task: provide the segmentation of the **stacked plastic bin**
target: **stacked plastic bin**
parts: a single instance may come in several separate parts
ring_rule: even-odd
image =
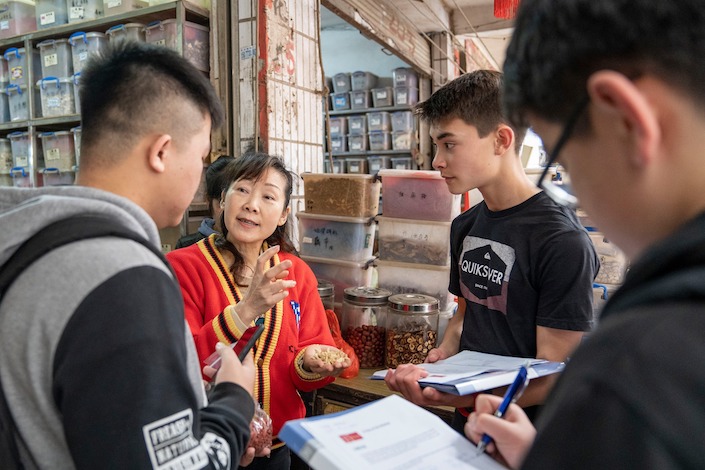
[[[418,138],[416,132],[414,114],[410,109],[409,111],[397,111],[392,114],[391,119],[391,125],[392,129],[391,140],[393,150],[406,150],[411,151],[416,145]],[[419,92],[418,87],[418,74],[411,68],[395,68],[392,73],[394,86],[394,104],[397,108],[405,106],[412,107],[418,103]],[[396,156],[391,158],[391,168],[396,169],[412,169],[412,163],[411,154],[404,156]]]
[[[448,292],[450,265],[450,232],[451,222],[460,212],[460,197],[450,193],[444,180],[437,171],[400,170],[389,169],[379,171],[382,181],[382,215],[377,218],[379,226],[378,241],[379,257],[376,261],[379,287],[395,293],[417,293],[429,295],[439,300],[441,313],[455,309],[454,296]]]
[[[341,307],[345,288],[372,285],[372,271],[371,266],[376,227],[374,218],[378,211],[379,198],[381,185],[372,175],[357,174],[303,173],[302,177],[304,182],[305,211],[296,213],[299,225],[299,247],[301,258],[309,264],[318,279],[327,279],[334,284],[336,311]]]

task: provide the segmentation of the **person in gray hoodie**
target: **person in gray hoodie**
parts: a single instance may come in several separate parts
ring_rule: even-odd
[[[16,426],[15,439],[24,467],[61,469],[84,468],[236,468],[243,453],[251,461],[255,450],[246,448],[250,436],[249,423],[255,413],[253,400],[254,366],[250,357],[241,364],[230,348],[218,348],[223,360],[210,396],[206,397],[191,335],[185,324],[181,294],[172,273],[156,253],[136,241],[113,237],[98,237],[68,244],[53,250],[26,269],[9,288],[0,304],[0,377],[8,406]],[[81,167],[76,187],[0,188],[0,223],[4,229],[0,245],[0,264],[5,263],[23,242],[56,221],[80,214],[105,215],[159,248],[158,228],[177,225],[197,189],[205,157],[209,154],[211,129],[221,124],[224,115],[217,96],[207,79],[187,61],[169,49],[135,42],[122,42],[84,67],[80,92],[83,133]]]

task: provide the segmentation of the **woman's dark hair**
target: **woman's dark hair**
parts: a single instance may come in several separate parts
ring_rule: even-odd
[[[222,172],[225,191],[235,182],[242,179],[246,180],[257,181],[262,177],[267,170],[271,169],[278,172],[285,178],[286,184],[284,190],[285,200],[284,209],[288,208],[293,188],[293,174],[287,169],[283,160],[279,157],[260,152],[248,152],[229,163]],[[234,255],[234,262],[230,267],[230,271],[237,280],[244,265],[244,259],[235,246],[227,240],[228,232],[224,218],[226,212],[222,212],[221,219],[222,235],[217,235],[215,243],[218,248],[227,250]],[[277,226],[273,234],[264,241],[270,246],[279,245],[282,252],[291,253],[297,253],[288,235],[288,220],[281,226]]]

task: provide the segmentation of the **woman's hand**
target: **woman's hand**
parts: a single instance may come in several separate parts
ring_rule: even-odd
[[[470,415],[464,429],[466,436],[474,442],[478,443],[483,434],[488,434],[494,440],[486,447],[486,452],[502,463],[514,469],[519,468],[535,438],[536,430],[522,409],[516,404],[511,404],[503,418],[492,416],[504,398],[486,394],[479,394],[475,401],[475,410]]]
[[[344,352],[332,346],[322,345],[311,345],[306,348],[303,358],[303,366],[305,370],[325,376],[331,376],[336,377],[345,369],[351,365],[351,360]]]
[[[279,246],[272,246],[259,256],[256,263],[251,283],[242,301],[235,306],[235,310],[243,323],[249,324],[261,315],[265,313],[280,301],[288,296],[288,290],[296,286],[296,281],[285,279],[289,274],[288,270],[293,263],[289,260],[285,260],[271,268],[266,268],[274,255],[279,252]]]

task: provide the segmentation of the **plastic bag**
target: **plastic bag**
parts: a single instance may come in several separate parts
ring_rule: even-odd
[[[259,403],[256,402],[255,414],[250,424],[251,437],[247,447],[254,447],[256,454],[258,454],[268,447],[272,447],[272,422],[270,417],[262,408]]]
[[[346,354],[347,354],[351,361],[351,365],[340,374],[340,377],[345,378],[352,378],[357,376],[359,372],[360,366],[359,360],[353,348],[343,339],[337,316],[333,310],[327,309],[326,314],[330,330],[334,340],[335,346]]]

